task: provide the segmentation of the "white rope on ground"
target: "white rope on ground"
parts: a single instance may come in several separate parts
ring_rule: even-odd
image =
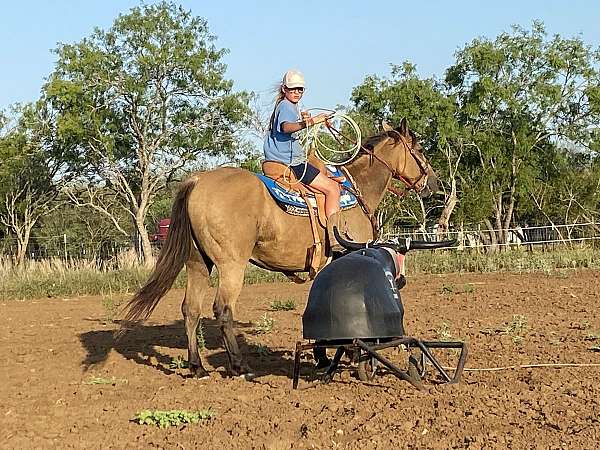
[[[463,371],[480,372],[485,372],[498,371],[514,369],[541,368],[554,368],[577,367],[600,367],[600,363],[584,363],[580,364],[574,363],[542,363],[540,364],[534,364],[516,365],[499,367],[483,368],[464,368]],[[444,370],[456,370],[456,367],[443,367]]]

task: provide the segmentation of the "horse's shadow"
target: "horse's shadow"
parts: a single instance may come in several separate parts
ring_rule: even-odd
[[[176,359],[174,354],[165,349],[187,349],[187,342],[183,320],[178,320],[166,325],[141,325],[129,330],[117,340],[114,335],[115,330],[109,329],[92,330],[79,335],[79,339],[87,353],[82,363],[86,370],[95,367],[102,367],[107,360],[111,351],[115,351],[127,359],[142,365],[150,366],[168,375],[179,374],[187,376],[187,371],[181,367],[181,360]],[[266,347],[249,344],[241,333],[238,337],[238,343],[246,360],[257,377],[268,375],[276,375],[292,377],[293,369],[293,350],[273,350]],[[228,367],[227,355],[223,349],[221,334],[215,319],[202,318],[204,342],[207,351],[202,351],[200,355],[203,361],[208,363],[211,367],[206,367],[208,371],[214,370],[223,376],[227,376],[227,370],[219,370]],[[252,323],[236,322],[234,326],[238,329],[251,329]],[[248,330],[247,334],[252,335],[254,331]],[[306,362],[303,366],[310,367]]]

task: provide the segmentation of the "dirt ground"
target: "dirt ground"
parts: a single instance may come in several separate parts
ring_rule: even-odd
[[[213,319],[204,319],[207,348],[202,355],[211,378],[203,380],[187,378],[185,369],[170,369],[172,358],[186,357],[186,347],[179,307],[182,291],[170,291],[146,325],[128,334],[119,344],[113,342],[110,299],[99,297],[55,298],[24,301],[0,301],[0,448],[22,449],[35,448],[266,448],[382,448],[596,448],[600,439],[600,367],[517,368],[494,371],[466,371],[459,385],[437,385],[427,380],[428,391],[422,393],[391,375],[381,374],[371,383],[360,382],[351,370],[344,371],[329,384],[310,383],[310,354],[305,354],[300,389],[292,390],[291,374],[294,343],[301,338],[301,317],[310,285],[280,283],[249,286],[242,291],[235,316],[248,352],[248,361],[260,376],[252,382],[226,377],[225,360]],[[600,364],[600,318],[596,312],[600,290],[600,271],[572,271],[553,274],[477,274],[410,277],[403,294],[407,334],[425,339],[464,339],[469,345],[468,369],[542,363]],[[132,419],[141,409],[196,410],[211,408],[216,417],[198,424],[164,429],[136,424]],[[275,320],[271,333],[257,334],[254,324],[266,314]],[[298,307],[291,311],[271,311],[272,302],[294,300]],[[91,384],[93,377],[114,380],[113,384]],[[209,317],[210,303],[204,306]]]

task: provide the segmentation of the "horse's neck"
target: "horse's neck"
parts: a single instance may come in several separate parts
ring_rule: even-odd
[[[350,163],[345,166],[352,177],[365,202],[371,211],[374,211],[380,203],[391,180],[391,172],[384,164],[376,159],[371,157],[367,154],[363,154]]]

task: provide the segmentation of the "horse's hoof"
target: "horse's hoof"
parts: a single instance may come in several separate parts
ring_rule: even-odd
[[[257,376],[258,375],[252,372],[248,372],[241,375],[240,374],[240,378],[246,381],[253,381]]]
[[[202,380],[210,378],[210,376],[208,372],[202,367],[190,367],[190,373],[193,378]]]

